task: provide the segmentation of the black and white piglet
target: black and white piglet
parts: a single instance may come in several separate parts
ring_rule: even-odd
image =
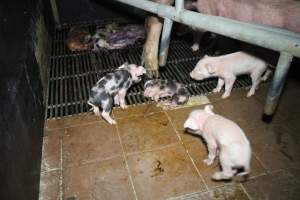
[[[112,110],[113,104],[118,105],[123,109],[127,108],[125,101],[126,91],[133,85],[131,84],[137,83],[141,80],[141,76],[147,72],[144,67],[132,64],[125,63],[113,72],[107,74],[98,81],[95,86],[93,86],[90,92],[89,101],[88,99],[88,104],[92,106],[95,114],[100,116],[99,108],[102,107],[102,117],[111,124],[116,124],[115,120],[111,118],[110,114]]]
[[[144,92],[144,96],[147,97],[151,98],[152,100],[157,101],[161,98],[166,97],[171,97],[171,102],[170,102],[164,105],[167,106],[171,106],[171,107],[184,104],[188,101],[189,97],[189,93],[186,88],[183,87],[183,85],[175,81],[167,80],[153,79],[155,80],[149,80],[145,82],[144,87],[145,91]]]

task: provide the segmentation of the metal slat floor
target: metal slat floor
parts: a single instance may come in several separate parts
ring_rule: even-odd
[[[70,24],[57,31],[52,42],[52,47],[50,59],[50,67],[48,81],[48,93],[46,115],[47,118],[55,118],[87,112],[89,108],[86,102],[88,98],[90,88],[106,73],[113,70],[125,62],[141,64],[142,44],[128,46],[124,49],[94,52],[90,51],[72,52],[68,50],[65,44]],[[203,94],[208,94],[217,84],[217,79],[210,79],[199,82],[193,80],[189,77],[189,73],[194,67],[198,60],[205,54],[201,51],[193,52],[187,42],[183,40],[173,40],[170,44],[167,66],[161,68],[160,73],[162,79],[166,79],[175,80],[184,84],[192,96]],[[133,86],[127,93],[126,100],[129,105],[145,103],[150,100],[143,97],[143,81]],[[248,87],[252,82],[248,76],[238,77],[238,79],[233,87],[237,88]],[[96,24],[85,24],[90,30],[95,29]]]

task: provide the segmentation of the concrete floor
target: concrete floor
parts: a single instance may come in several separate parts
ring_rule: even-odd
[[[248,98],[244,89],[234,91],[229,99],[222,100],[219,94],[208,95],[208,99],[214,106],[215,112],[231,119],[240,125],[250,140],[253,149],[252,170],[248,181],[241,183],[233,181],[229,182],[214,182],[210,178],[213,173],[220,168],[217,161],[211,166],[207,166],[201,161],[207,157],[206,145],[199,138],[183,133],[183,123],[187,116],[192,110],[203,107],[203,105],[178,109],[170,111],[164,111],[157,107],[153,106],[149,115],[144,116],[146,105],[131,107],[127,110],[114,109],[113,115],[117,120],[117,126],[112,126],[92,114],[88,114],[47,121],[45,128],[40,193],[40,199],[47,200],[63,199],[67,200],[130,199],[147,199],[151,200],[166,199],[238,199],[268,199],[272,200],[281,199],[300,199],[300,108],[299,104],[300,94],[300,83],[296,81],[289,81],[275,118],[272,124],[266,124],[261,121],[263,107],[267,86],[261,86],[254,97]]]

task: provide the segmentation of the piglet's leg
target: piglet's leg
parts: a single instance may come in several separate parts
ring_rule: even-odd
[[[217,87],[213,90],[213,94],[214,93],[220,92],[224,84],[225,83],[223,79],[219,78],[218,80]]]
[[[229,97],[235,81],[236,79],[237,78],[233,76],[229,78],[226,78],[225,81],[225,91],[223,95],[222,96],[223,99]]]
[[[116,105],[120,105],[118,92],[114,97],[114,104]]]
[[[110,114],[112,110],[113,105],[113,101],[112,96],[111,98],[108,94],[104,93],[106,95],[103,95],[104,97],[101,102],[101,106],[103,110],[101,116],[102,114],[102,116],[108,123],[112,124],[116,124],[116,121],[115,120],[111,118]]]
[[[216,158],[217,150],[217,145],[215,141],[214,140],[210,141],[207,141],[208,149],[209,155],[208,153],[208,158],[202,161],[205,163],[209,166],[209,165],[213,164],[214,159]]]
[[[262,73],[254,73],[249,76],[251,76],[252,84],[252,85],[247,95],[247,97],[249,97],[253,95],[254,95],[256,89],[261,81],[261,77],[260,79]]]
[[[100,116],[100,114],[99,107],[95,106],[94,105],[93,110],[94,114],[98,116]]]
[[[222,152],[221,150],[220,157],[220,161],[222,169],[222,171],[217,172],[213,174],[212,178],[215,180],[222,180],[231,179],[235,172],[232,168],[233,164],[230,157],[229,152],[224,151]]]
[[[195,41],[191,47],[192,51],[198,51],[199,49],[199,42],[197,41],[196,43]]]
[[[122,109],[126,109],[128,107],[125,102],[126,90],[122,89],[121,90],[120,89],[118,93],[120,106]]]
[[[102,116],[108,123],[112,124],[116,124],[116,121],[113,119],[111,117],[109,112],[104,111],[102,112]]]

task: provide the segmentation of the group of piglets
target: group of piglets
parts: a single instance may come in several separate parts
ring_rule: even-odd
[[[208,158],[203,161],[208,165],[211,165],[218,154],[222,170],[217,172],[211,177],[215,180],[231,179],[234,175],[238,175],[242,176],[247,175],[250,171],[251,149],[250,144],[243,131],[237,124],[232,121],[214,113],[212,105],[208,105],[202,110],[193,110],[184,124],[185,131],[202,136],[206,142],[208,147]],[[198,62],[196,66],[190,74],[191,78],[198,80],[214,77],[218,77],[218,85],[212,92],[220,92],[225,83],[225,92],[221,98],[227,98],[230,94],[237,75],[249,74],[252,81],[252,85],[247,95],[249,97],[253,95],[260,82],[266,80],[272,71],[267,68],[269,64],[262,60],[244,52],[237,52],[231,54],[215,57],[205,56]],[[125,96],[127,91],[132,85],[141,81],[141,76],[147,72],[144,67],[132,64],[125,63],[113,72],[107,74],[97,82],[95,86],[91,89],[88,104],[91,105],[95,114],[100,115],[99,108],[102,108],[102,117],[111,124],[116,124],[115,120],[111,118],[110,114],[114,103],[124,109],[127,107],[125,103]],[[174,81],[155,79],[146,81],[144,85],[144,96],[150,98],[155,101],[165,97],[171,97],[171,101],[167,103],[170,106],[175,106],[186,103],[189,98],[189,94],[186,88],[181,84]]]
[[[188,119],[184,122],[184,127],[186,131],[192,134],[200,135],[206,142],[208,149],[208,158],[203,161],[208,165],[211,165],[218,154],[222,170],[213,174],[212,179],[217,180],[223,180],[230,179],[235,175],[243,176],[250,173],[251,149],[250,144],[242,129],[234,122],[214,113],[212,105],[207,105],[204,109],[195,110],[190,113]],[[251,75],[252,85],[247,95],[247,97],[254,95],[256,89],[261,81],[265,81],[272,72],[268,67],[268,64],[264,61],[245,52],[236,52],[230,54],[214,57],[206,56],[197,63],[196,66],[190,74],[191,78],[198,80],[202,80],[213,77],[218,77],[217,87],[212,92],[220,92],[225,83],[225,91],[221,98],[226,98],[230,96],[231,91],[237,76],[245,74]]]
[[[141,81],[143,76],[146,72],[144,67],[133,64],[124,63],[124,64],[114,71],[107,74],[98,81],[95,86],[91,88],[88,103],[96,115],[100,115],[100,108],[102,108],[102,112],[101,114],[104,119],[111,124],[116,124],[115,120],[111,118],[111,113],[113,106],[113,104],[118,105],[123,109],[127,108],[125,98],[127,91],[132,85]],[[171,102],[166,102],[165,107],[174,107],[185,103],[188,101],[189,95],[188,91],[184,88],[182,84],[175,82],[177,81],[155,79],[146,81],[144,85],[145,90],[143,95],[157,102],[160,98],[167,97],[171,97]]]

